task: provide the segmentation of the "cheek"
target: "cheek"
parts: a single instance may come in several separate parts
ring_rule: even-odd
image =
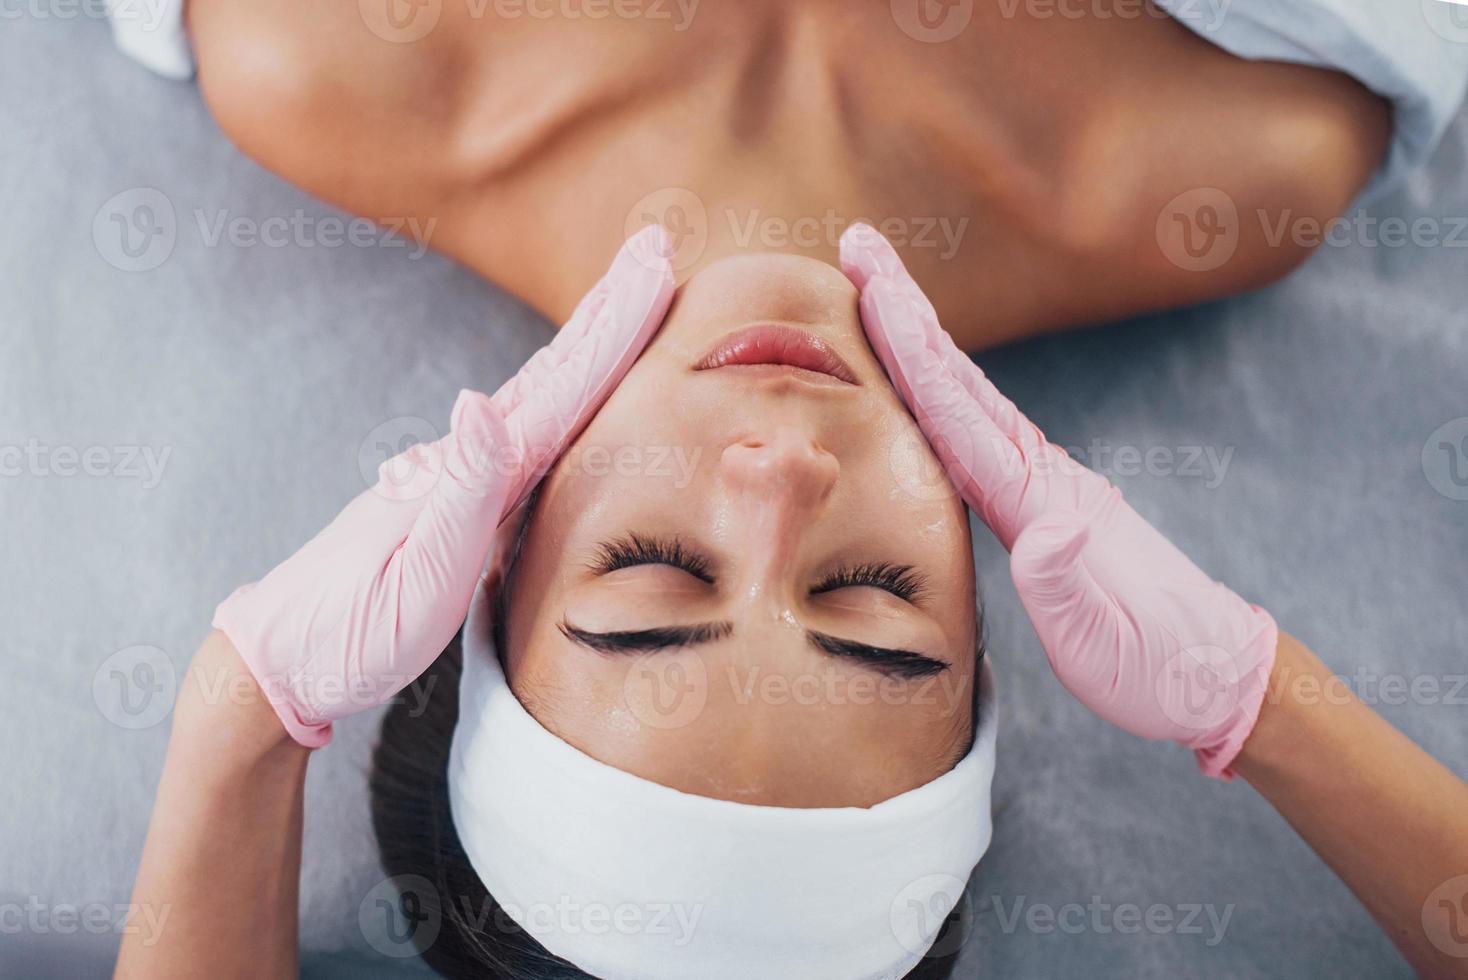
[[[890,488],[891,497],[896,505],[906,505],[915,511],[927,512],[930,522],[942,517],[952,524],[954,515],[963,513],[962,501],[943,467],[916,426],[910,424],[892,425],[881,454],[886,466],[887,484]]]
[[[607,747],[628,739],[637,739],[642,731],[634,705],[629,706],[629,692],[636,693],[636,682],[619,663],[608,662],[556,640],[546,638],[529,646],[512,667],[511,683],[515,695],[542,726],[588,754],[600,758]]]
[[[935,547],[950,545],[966,550],[968,533],[967,508],[917,428],[905,417],[893,419],[890,415],[874,426],[877,435],[861,447],[859,457],[843,464],[848,483],[858,500],[858,509],[875,529],[886,527]]]
[[[651,452],[665,448],[688,448],[713,410],[695,397],[684,380],[665,367],[644,360],[638,362],[571,447],[568,456],[576,454],[589,461],[593,454],[602,453],[602,476],[614,471],[605,455],[627,450],[643,450]]]

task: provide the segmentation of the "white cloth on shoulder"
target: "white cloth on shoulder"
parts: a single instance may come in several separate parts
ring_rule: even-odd
[[[1158,6],[1203,38],[1240,57],[1252,60],[1272,60],[1333,69],[1350,75],[1394,105],[1394,135],[1387,159],[1361,198],[1369,200],[1392,188],[1430,156],[1462,103],[1468,83],[1468,5],[1448,0],[1156,0]]]

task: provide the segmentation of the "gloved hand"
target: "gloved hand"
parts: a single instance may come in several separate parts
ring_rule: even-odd
[[[1014,583],[1059,680],[1080,701],[1104,719],[1140,737],[1173,740],[1194,750],[1203,773],[1224,778],[1258,717],[1275,655],[1277,627],[1271,616],[1207,576],[1125,502],[1119,490],[1048,441],[951,340],[891,246],[870,227],[850,227],[841,240],[841,266],[860,291],[860,315],[869,340],[960,494],[1010,553]]]
[[[330,740],[333,721],[387,700],[425,671],[462,625],[499,523],[522,501],[615,387],[661,324],[674,293],[671,244],[662,228],[651,225],[626,242],[605,277],[587,294],[560,333],[493,396],[461,391],[452,413],[450,434],[432,445],[416,445],[381,466],[378,483],[357,497],[329,526],[259,582],[241,587],[217,607],[213,624],[231,640],[291,736],[303,745],[316,748]]]

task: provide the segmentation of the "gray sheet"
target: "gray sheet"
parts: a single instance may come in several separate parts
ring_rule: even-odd
[[[362,486],[358,451],[377,425],[417,416],[441,428],[459,386],[494,387],[549,334],[537,318],[452,263],[399,248],[211,247],[194,215],[318,220],[334,213],[246,162],[215,129],[192,86],[162,82],[114,54],[99,20],[7,15],[0,33],[0,446],[73,447],[98,475],[70,475],[65,451],[0,479],[0,649],[6,681],[0,699],[0,977],[106,976],[118,937],[72,922],[67,906],[106,919],[128,895],[166,745],[167,721],[133,729],[167,700],[119,702],[121,678],[158,683],[187,663],[220,596],[263,572],[321,526]],[[1113,474],[1133,502],[1211,572],[1267,606],[1342,672],[1437,679],[1443,692],[1417,705],[1390,704],[1392,689],[1368,677],[1359,685],[1385,715],[1462,774],[1468,773],[1468,695],[1447,688],[1465,673],[1468,504],[1438,492],[1423,465],[1423,447],[1440,424],[1468,415],[1468,248],[1328,247],[1290,281],[1255,296],[985,355],[981,363],[1060,442],[1114,455],[1122,447],[1178,449],[1172,472]],[[1057,685],[1013,596],[1000,550],[983,540],[977,550],[1003,704],[996,840],[972,883],[977,913],[960,976],[1387,977],[1410,974],[1353,899],[1248,787],[1201,780],[1184,752],[1131,739],[1087,715]],[[358,926],[358,906],[382,877],[372,856],[363,779],[376,717],[350,721],[310,768],[302,912],[308,974],[358,976],[402,967],[374,953]],[[178,236],[165,262],[150,271],[127,272],[103,204],[134,188],[157,188],[176,209]],[[1430,170],[1373,212],[1450,221],[1468,214],[1468,127],[1460,120]],[[1220,942],[1206,915],[1184,928],[1126,933],[1125,903],[1161,907],[1179,921],[1195,903],[1229,916]],[[1184,468],[1190,446],[1210,449],[1227,467]],[[1432,450],[1428,471],[1451,492],[1446,456]],[[145,448],[164,464],[157,481],[140,468]],[[1046,930],[1045,909],[1069,916]]]

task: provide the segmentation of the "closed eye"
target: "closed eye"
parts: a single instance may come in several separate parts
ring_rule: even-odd
[[[908,602],[915,602],[925,594],[925,582],[922,576],[911,566],[880,562],[871,562],[849,566],[845,566],[832,573],[810,590],[812,595],[827,593],[847,588],[875,588],[889,593]]]
[[[634,533],[602,543],[591,563],[593,570],[599,574],[606,574],[620,569],[645,565],[666,565],[680,570],[707,584],[714,584],[712,561],[675,538],[663,538]]]

